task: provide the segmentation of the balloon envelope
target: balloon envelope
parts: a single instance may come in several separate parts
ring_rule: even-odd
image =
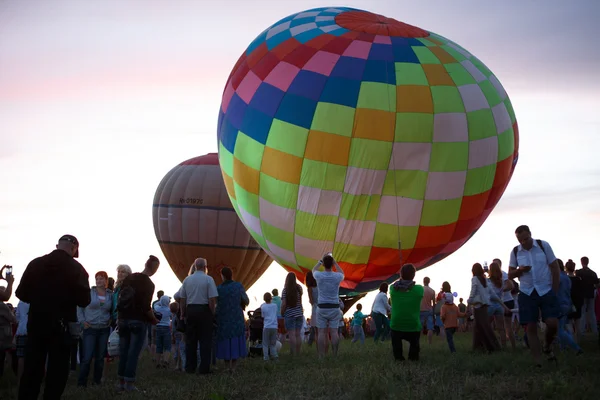
[[[349,311],[351,307],[359,301],[366,296],[367,293],[357,295],[353,296],[345,296],[341,297],[344,307],[343,313],[344,315]]]
[[[499,80],[480,60],[459,45],[439,35],[368,11],[339,7],[325,7],[290,15],[267,28],[250,44],[233,69],[224,90],[218,124],[219,160],[230,199],[249,232],[278,263],[302,276],[325,252],[332,251],[346,275],[341,292],[360,293],[377,289],[382,280],[394,280],[402,263],[411,262],[420,270],[455,252],[479,229],[501,197],[513,173],[518,155],[518,127],[511,103]]]
[[[155,194],[153,205],[153,220],[156,237],[167,260],[180,281],[185,279],[194,260],[199,257],[207,259],[209,272],[217,284],[221,283],[220,268],[225,265],[232,269],[234,280],[241,282],[247,290],[263,274],[272,261],[251,236],[237,216],[226,193],[216,152],[185,161],[172,169],[162,180]]]

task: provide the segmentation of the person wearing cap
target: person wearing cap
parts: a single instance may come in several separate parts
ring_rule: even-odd
[[[449,349],[452,354],[456,352],[454,341],[454,336],[459,326],[459,318],[464,318],[466,314],[460,311],[457,305],[454,304],[454,293],[445,292],[442,297],[443,301],[443,305],[441,309],[441,320],[444,326],[445,333]]]
[[[38,398],[47,361],[47,366],[44,395],[44,399],[57,399],[61,397],[66,385],[69,373],[70,343],[75,332],[70,330],[80,326],[77,322],[77,307],[86,307],[92,302],[88,274],[82,265],[74,259],[79,256],[79,243],[76,237],[64,234],[59,240],[55,251],[31,261],[25,270],[15,294],[22,301],[30,304],[28,320],[24,370],[19,386],[18,399],[23,400]]]

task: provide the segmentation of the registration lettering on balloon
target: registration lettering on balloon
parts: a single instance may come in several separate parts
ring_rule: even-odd
[[[153,206],[153,218],[156,237],[170,266],[181,281],[187,277],[190,267],[196,258],[206,258],[209,267],[208,272],[218,285],[221,281],[220,267],[227,265],[234,271],[234,279],[240,282],[247,290],[259,278],[272,262],[271,258],[251,236],[238,216],[226,193],[222,172],[218,164],[217,154],[212,153],[185,161],[171,169],[161,181],[156,191]]]
[[[180,198],[179,203],[182,204],[203,204],[204,200],[200,198]]]
[[[351,295],[377,289],[382,281],[395,280],[402,263],[412,263],[421,270],[458,250],[483,224],[506,189],[518,160],[519,136],[513,105],[499,80],[483,62],[460,45],[440,35],[384,16],[353,8],[325,7],[308,10],[285,17],[260,33],[240,57],[227,80],[218,117],[219,161],[228,195],[243,224],[262,248],[287,270],[295,272],[301,280],[326,251],[331,251],[345,273],[341,294]]]

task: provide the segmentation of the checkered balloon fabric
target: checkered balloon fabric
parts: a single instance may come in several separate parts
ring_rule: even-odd
[[[332,251],[347,275],[341,292],[349,295],[376,289],[382,281],[394,280],[402,263],[411,262],[418,268],[427,267],[456,251],[478,230],[502,196],[516,165],[518,154],[518,129],[512,105],[500,82],[484,64],[465,49],[440,35],[370,12],[347,8],[319,8],[291,15],[269,27],[250,44],[233,69],[224,90],[218,124],[219,159],[225,184],[234,208],[253,237],[280,265],[302,277],[326,251]]]

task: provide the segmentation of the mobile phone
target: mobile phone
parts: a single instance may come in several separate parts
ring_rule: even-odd
[[[12,266],[7,266],[6,271],[6,276],[9,277],[7,276],[12,275]]]

